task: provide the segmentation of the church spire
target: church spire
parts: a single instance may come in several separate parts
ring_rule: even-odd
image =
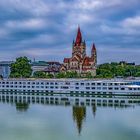
[[[81,44],[82,40],[82,36],[79,25],[78,28],[76,40],[76,43],[75,41],[76,45],[80,46],[79,45]]]
[[[91,51],[91,57],[94,61],[95,65],[97,64],[97,54],[95,44],[93,43]]]
[[[92,52],[96,52],[96,48],[94,43],[93,42],[92,48]]]

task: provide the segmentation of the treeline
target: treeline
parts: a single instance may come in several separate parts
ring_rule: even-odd
[[[97,67],[96,76],[98,78],[107,78],[122,77],[140,77],[140,66],[136,65],[132,65],[123,63],[119,63],[111,62],[113,63],[108,63],[102,64]]]
[[[61,72],[54,74],[50,74],[45,72],[39,71],[35,71],[37,72],[34,72],[32,77],[35,78],[93,78],[91,74],[92,73],[88,73],[84,76],[80,76],[77,72]]]
[[[26,57],[21,57],[17,58],[15,62],[11,64],[11,70],[10,77],[13,78],[81,78],[81,76],[76,72],[60,72],[55,74],[51,74],[41,71],[37,71],[32,74],[31,61]],[[88,78],[92,78],[92,77],[91,73],[88,73],[83,77]]]
[[[12,64],[11,65],[11,72],[10,77],[13,78],[47,78],[106,78],[123,77],[140,77],[140,66],[136,65],[132,65],[124,63],[114,63],[116,62],[102,64],[97,66],[96,75],[97,76],[93,77],[91,73],[89,71],[86,75],[82,76],[80,75],[76,72],[60,72],[54,75],[55,74],[50,74],[40,71],[34,72],[32,76],[32,74],[31,61],[26,57],[20,57],[16,59],[16,61]]]

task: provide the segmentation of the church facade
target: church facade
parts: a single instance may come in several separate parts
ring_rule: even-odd
[[[63,64],[60,70],[64,72],[69,71],[75,71],[79,74],[84,75],[88,73],[89,71],[94,77],[96,74],[96,70],[97,58],[97,54],[95,45],[93,42],[91,49],[91,56],[87,56],[86,51],[86,43],[87,42],[83,41],[82,37],[82,33],[81,32],[80,27],[78,27],[77,35],[75,40],[73,41],[72,48],[72,57],[70,58],[64,58],[63,63]]]

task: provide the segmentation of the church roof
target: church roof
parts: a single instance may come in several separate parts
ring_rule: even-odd
[[[64,62],[63,60],[64,63],[69,63],[70,59],[71,58],[64,58]]]
[[[77,61],[79,60],[75,57],[74,57],[70,60],[73,61]]]
[[[79,26],[78,28],[77,35],[75,43],[77,43],[75,44],[79,46],[81,44],[82,40],[82,36],[81,31]]]
[[[84,61],[83,62],[83,66],[89,66],[92,65],[88,62],[94,61],[90,59],[92,58],[88,57],[85,57]]]
[[[96,51],[96,48],[94,42],[92,46],[92,51]]]
[[[60,68],[60,70],[66,70],[66,67],[62,64]]]

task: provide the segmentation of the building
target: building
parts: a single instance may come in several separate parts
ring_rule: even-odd
[[[0,64],[0,77],[5,78],[9,78],[11,70],[10,69],[10,65],[14,62],[12,61],[1,61]]]
[[[35,61],[31,63],[32,73],[33,76],[34,72],[40,71],[44,71],[46,67],[47,69],[48,65],[47,62],[43,61]]]
[[[40,61],[36,61],[31,63],[32,71],[32,76],[34,72],[39,71],[40,71],[51,74],[55,74],[59,72],[60,70],[61,64],[58,62],[52,62]]]
[[[76,40],[73,41],[72,48],[72,57],[70,58],[64,58],[62,68],[61,66],[61,71],[65,71],[63,72],[70,71],[75,71],[81,75],[84,75],[88,73],[89,71],[93,76],[96,75],[96,71],[97,57],[96,48],[94,42],[91,49],[91,56],[87,56],[86,53],[86,43],[87,42],[83,41],[82,36],[80,29],[80,27],[78,27],[77,35]]]
[[[44,69],[44,72],[51,74],[53,74],[53,75],[60,72],[61,64],[58,62],[47,62],[48,66],[48,67]]]

